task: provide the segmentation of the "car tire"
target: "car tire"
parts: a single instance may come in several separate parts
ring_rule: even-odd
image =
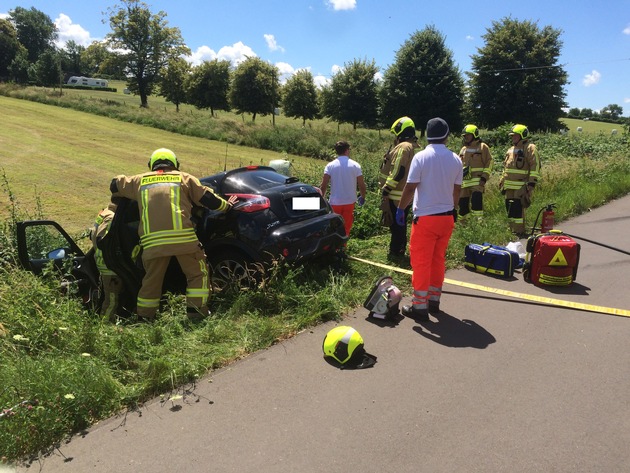
[[[220,291],[230,288],[236,289],[251,288],[255,287],[260,278],[262,271],[261,265],[252,261],[252,259],[240,252],[232,250],[227,250],[208,258],[211,273],[213,290]]]

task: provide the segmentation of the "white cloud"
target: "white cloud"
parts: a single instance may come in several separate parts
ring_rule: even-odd
[[[8,13],[0,13],[0,19],[7,19],[9,17]]]
[[[630,103],[630,97],[628,97],[624,99],[624,103]]]
[[[285,62],[279,62],[274,65],[278,68],[280,77],[280,82],[284,84],[296,71],[291,65]]]
[[[264,38],[270,51],[279,51],[284,52],[285,50],[283,47],[278,45],[274,35],[270,34],[263,34]]]
[[[597,70],[593,70],[590,74],[585,75],[582,81],[583,85],[587,87],[597,84],[600,80],[601,79],[601,75]]]
[[[212,61],[217,58],[217,53],[213,50],[207,46],[201,46],[195,51],[190,55],[189,61],[191,64],[196,66],[199,65],[205,61]]]
[[[338,65],[334,65],[331,67],[331,71],[333,75],[343,70],[343,67]]]
[[[473,41],[475,39],[474,36],[470,35],[468,35],[464,38],[468,41]]]
[[[629,26],[625,26],[627,27],[623,29],[623,34],[630,35],[630,24],[627,25]]]
[[[356,0],[326,0],[326,5],[330,7],[335,11],[346,10],[352,10],[356,8]]]
[[[237,66],[244,61],[249,57],[257,57],[256,53],[248,46],[239,41],[231,46],[225,46],[220,49],[217,54],[217,58],[220,60],[229,60],[233,66]]]
[[[79,45],[84,46],[89,46],[94,40],[90,35],[90,33],[78,24],[74,24],[69,16],[62,13],[54,21],[54,22],[58,30],[58,35],[57,46],[63,48],[67,42],[67,41],[72,40]]]
[[[314,82],[316,86],[317,87],[321,87],[327,85],[329,85],[331,81],[330,79],[323,75],[317,75],[315,76],[314,77]]]

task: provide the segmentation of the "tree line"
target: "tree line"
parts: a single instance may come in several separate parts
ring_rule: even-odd
[[[558,61],[562,46],[560,30],[530,21],[519,21],[509,17],[494,21],[483,36],[484,44],[472,57],[471,72],[462,73],[454,62],[453,53],[446,45],[445,37],[433,24],[412,33],[396,53],[394,63],[383,71],[382,80],[378,80],[379,67],[370,59],[352,59],[323,86],[317,87],[309,70],[299,70],[283,84],[277,67],[257,57],[249,57],[235,66],[228,61],[216,59],[192,66],[186,58],[191,52],[184,42],[179,28],[169,26],[166,12],[153,13],[148,5],[138,0],[122,0],[106,12],[111,30],[104,40],[85,47],[69,40],[62,49],[55,47],[57,32],[54,22],[40,10],[17,7],[9,12],[9,18],[0,21],[0,80],[55,87],[71,74],[125,80],[130,92],[140,97],[141,107],[148,107],[148,97],[156,93],[177,106],[186,103],[214,114],[216,110],[234,111],[240,114],[275,115],[280,107],[284,115],[305,121],[319,118],[366,127],[389,126],[396,118],[407,115],[420,124],[435,116],[445,117],[454,129],[462,128],[465,119],[489,130],[507,123],[526,123],[531,130],[556,130],[562,127],[559,119],[564,116],[567,74]],[[599,114],[617,120],[623,111],[619,105],[610,105]]]

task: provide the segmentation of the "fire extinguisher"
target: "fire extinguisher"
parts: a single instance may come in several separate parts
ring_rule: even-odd
[[[554,213],[553,208],[556,206],[553,204],[548,204],[546,208],[542,214],[541,229],[541,233],[546,233],[553,229],[555,224],[554,219]]]

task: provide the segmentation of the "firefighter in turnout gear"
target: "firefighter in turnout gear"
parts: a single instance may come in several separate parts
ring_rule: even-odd
[[[529,142],[530,133],[525,125],[518,124],[513,126],[509,134],[512,140],[513,145],[507,152],[505,156],[503,173],[499,183],[499,187],[505,199],[508,222],[511,230],[520,238],[525,237],[525,209],[530,206],[533,191],[541,176],[541,164],[536,145]]]
[[[94,257],[97,268],[100,274],[103,296],[100,314],[108,317],[110,321],[114,322],[120,298],[120,295],[123,291],[123,284],[121,279],[111,270],[106,265],[104,261],[102,252],[98,247],[98,243],[108,232],[117,207],[115,203],[111,203],[98,214],[94,224],[90,231],[90,238],[92,242],[94,250]]]
[[[201,184],[197,178],[187,173],[179,171],[179,163],[174,153],[170,149],[160,148],[152,154],[148,163],[150,172],[128,177],[123,175],[115,177],[111,183],[112,198],[124,197],[137,201],[141,218],[138,229],[145,273],[137,299],[137,315],[144,320],[153,320],[159,307],[162,294],[163,279],[171,258],[176,257],[187,281],[186,300],[188,316],[194,321],[209,314],[207,304],[210,289],[208,269],[204,252],[197,238],[191,219],[193,205],[202,206],[214,210],[225,212],[229,211],[237,200],[234,195],[227,201],[217,195],[209,188]]]
[[[410,165],[414,155],[417,144],[417,139],[415,135],[415,123],[408,117],[402,117],[395,121],[390,130],[395,135],[394,146],[391,150],[381,166],[381,175],[387,176],[381,186],[382,204],[385,213],[388,207],[391,215],[395,215],[407,178]],[[390,227],[391,237],[389,247],[389,257],[395,257],[404,256],[407,245],[407,225],[401,226],[392,220]],[[409,215],[410,205],[405,210],[405,219]]]
[[[463,146],[460,151],[459,156],[462,161],[463,171],[463,180],[459,203],[459,217],[465,217],[469,212],[472,216],[483,217],[483,194],[492,169],[492,157],[488,145],[483,142],[479,133],[478,127],[469,123],[463,129],[462,134]]]

